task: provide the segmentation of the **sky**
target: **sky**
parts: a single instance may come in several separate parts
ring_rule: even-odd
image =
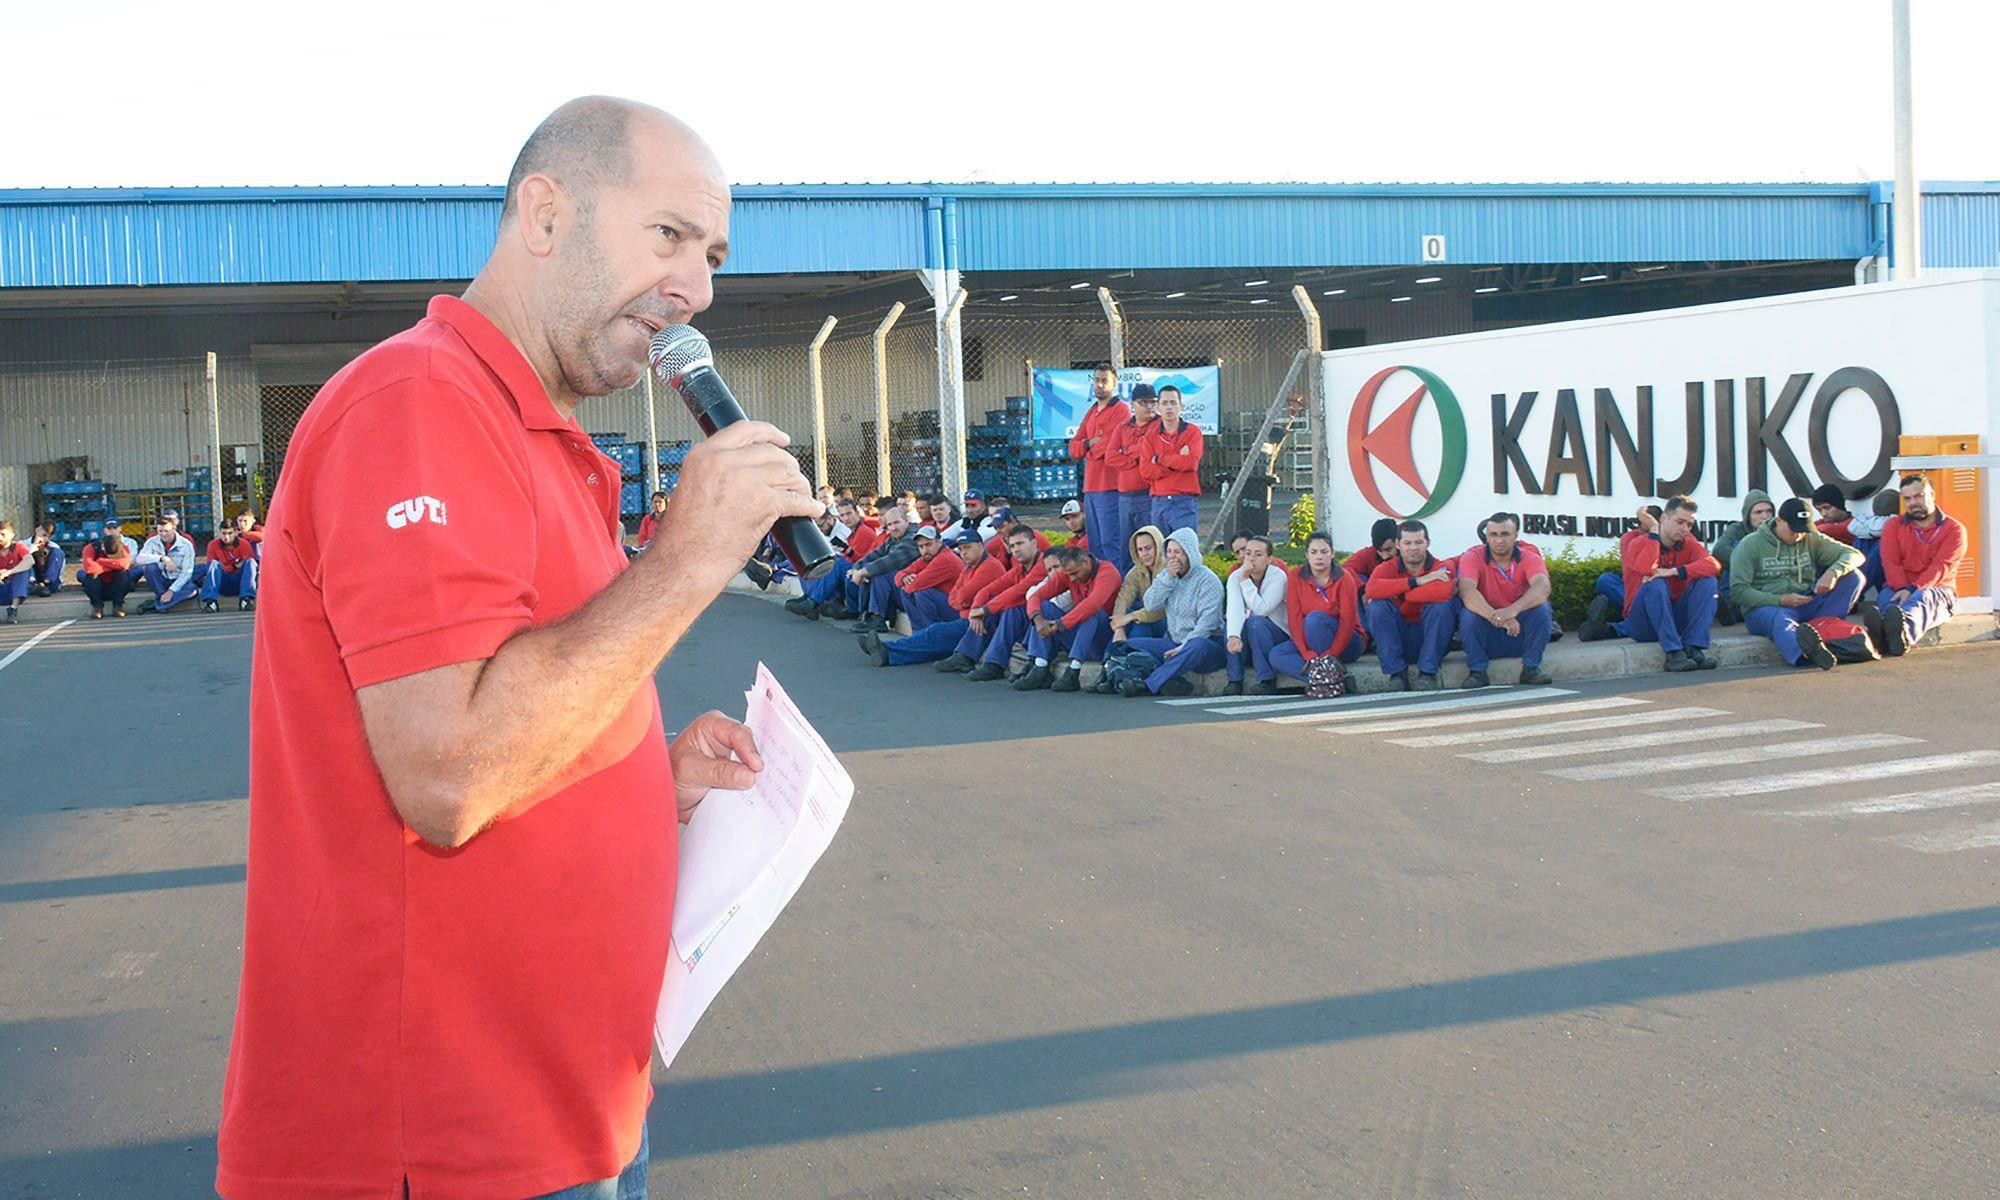
[[[499,183],[534,123],[567,97],[595,92],[628,96],[672,110],[706,135],[736,182],[1003,181],[1813,181],[1846,182],[1893,177],[1890,0],[1353,2],[1192,4],[950,0],[841,4],[740,0],[724,5],[418,0],[298,4],[103,0],[91,5],[22,4],[8,14],[0,187]],[[1990,0],[1913,0],[1917,172],[1925,179],[2000,180],[2000,4]]]

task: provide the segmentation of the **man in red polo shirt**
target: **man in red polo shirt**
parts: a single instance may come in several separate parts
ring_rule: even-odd
[[[1482,545],[1469,549],[1458,559],[1456,585],[1460,605],[1459,632],[1469,668],[1463,688],[1476,689],[1489,685],[1488,667],[1493,657],[1520,657],[1519,683],[1526,685],[1547,685],[1553,680],[1539,667],[1553,628],[1553,611],[1549,601],[1551,585],[1544,558],[1535,547],[1519,541],[1519,517],[1502,511],[1482,522]]]
[[[250,823],[243,972],[223,1102],[216,1187],[225,1197],[540,1197],[614,1179],[620,1196],[643,1196],[652,1023],[664,973],[675,887],[677,824],[712,786],[748,787],[761,764],[747,729],[711,712],[667,742],[653,672],[778,518],[820,511],[777,429],[741,422],[690,451],[653,551],[628,563],[619,546],[619,471],[576,422],[578,402],[635,384],[653,331],[703,311],[726,248],[729,188],[701,139],[664,112],[592,97],[559,108],[530,137],[513,169],[494,250],[462,298],[436,297],[420,324],[365,353],[322,389],[297,427],[269,514],[252,666]],[[383,561],[422,562],[420,572],[383,572]]]

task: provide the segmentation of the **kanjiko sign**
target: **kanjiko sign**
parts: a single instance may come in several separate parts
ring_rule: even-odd
[[[1346,455],[1335,453],[1333,532],[1345,549],[1360,545],[1378,515],[1424,519],[1442,545],[1470,544],[1477,521],[1495,510],[1521,511],[1525,530],[1550,538],[1615,539],[1639,503],[1680,493],[1696,497],[1706,520],[1734,519],[1747,490],[1800,496],[1827,482],[1858,498],[1886,485],[1902,434],[1986,434],[2000,427],[2000,362],[1994,355],[2000,309],[2000,272],[1857,288],[1335,352],[1324,357],[1327,428],[1346,433]]]

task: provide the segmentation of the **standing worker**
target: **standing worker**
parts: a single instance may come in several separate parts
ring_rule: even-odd
[[[1089,546],[1095,549],[1117,546],[1119,539],[1121,495],[1119,473],[1105,461],[1112,434],[1131,416],[1127,405],[1118,398],[1116,373],[1109,363],[1097,365],[1093,375],[1093,403],[1081,421],[1069,445],[1070,457],[1082,463],[1082,503]]]
[[[666,739],[654,671],[778,520],[821,511],[778,429],[744,420],[690,450],[652,551],[628,561],[620,546],[619,466],[594,447],[575,414],[581,401],[634,386],[655,332],[704,311],[727,250],[731,192],[712,153],[692,130],[663,111],[593,96],[564,104],[533,132],[512,168],[492,254],[461,297],[434,297],[421,323],[364,353],[319,392],[295,430],[269,514],[252,668],[248,874],[242,977],[224,1093],[216,1187],[226,1197],[543,1197],[560,1194],[644,1197],[652,1027],[666,965],[676,882],[677,826],[712,787],[749,788],[762,764],[747,728],[711,711]]]
[[[1158,404],[1160,416],[1143,439],[1140,455],[1142,473],[1149,482],[1152,499],[1151,524],[1166,530],[1195,527],[1201,486],[1199,473],[1204,447],[1201,429],[1182,420],[1182,397],[1178,389],[1170,384],[1160,390]]]

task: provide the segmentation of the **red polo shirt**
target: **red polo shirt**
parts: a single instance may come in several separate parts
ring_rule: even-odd
[[[636,1152],[649,1092],[650,1031],[664,972],[675,885],[677,810],[656,693],[649,683],[536,805],[511,813],[455,851],[422,842],[397,818],[368,749],[354,693],[360,687],[491,656],[512,635],[571,615],[626,567],[619,541],[619,468],[552,406],[530,364],[487,320],[459,299],[437,297],[423,322],[362,355],[319,392],[295,431],[269,515],[252,664],[248,878],[243,971],[221,1117],[217,1187],[228,1198],[398,1196],[452,1198],[535,1195],[615,1175]]]
[[[1505,608],[1520,599],[1536,575],[1547,573],[1545,560],[1538,550],[1517,540],[1513,564],[1503,567],[1493,561],[1490,549],[1483,544],[1468,549],[1458,558],[1456,578],[1474,580],[1480,596],[1494,608]]]

